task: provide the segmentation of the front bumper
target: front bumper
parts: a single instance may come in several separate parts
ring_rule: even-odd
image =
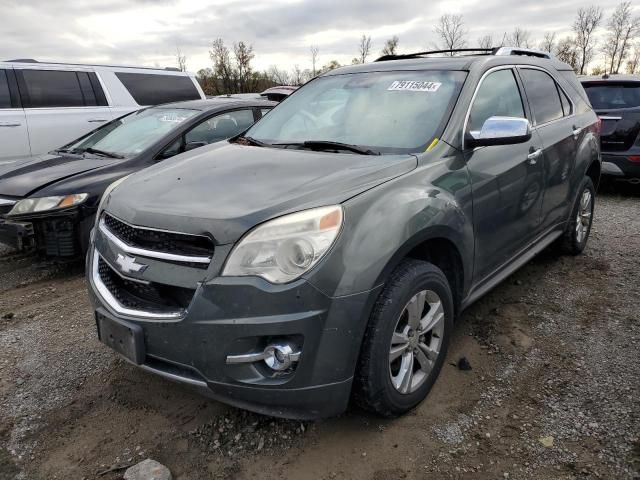
[[[138,363],[144,369],[173,380],[192,385],[209,396],[236,406],[261,413],[286,418],[313,419],[336,415],[344,411],[348,405],[353,377],[366,322],[378,290],[337,298],[328,297],[304,280],[284,285],[273,285],[259,278],[217,277],[209,281],[200,282],[186,311],[179,319],[143,319],[120,313],[99,294],[100,278],[89,273],[90,294],[98,315],[108,316],[116,321],[139,326],[142,331],[144,354]],[[291,341],[301,349],[300,359],[292,370],[278,373],[270,370],[263,361],[228,365],[226,357],[262,351],[271,341]],[[87,272],[92,272],[92,262],[97,255],[94,250],[88,258]]]
[[[611,177],[622,179],[632,179],[636,178],[640,179],[640,162],[636,162],[629,160],[627,155],[611,154],[602,153],[602,174]]]
[[[81,257],[87,250],[90,231],[95,220],[95,213],[83,209],[79,207],[73,207],[65,210],[25,215],[8,218],[0,221],[0,241],[7,243],[19,249],[27,247],[34,247],[42,254],[48,257],[68,258]]]
[[[34,243],[34,230],[33,225],[29,222],[16,222],[0,218],[0,242],[10,246],[20,251],[24,249],[32,247]]]

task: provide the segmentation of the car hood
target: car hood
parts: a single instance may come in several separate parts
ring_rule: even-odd
[[[10,160],[0,160],[0,195],[26,197],[51,184],[75,175],[113,164],[119,160],[92,156],[86,158],[77,155],[51,154],[45,154],[36,156]]]
[[[340,203],[381,183],[410,171],[417,166],[417,158],[412,155],[393,155],[375,156],[247,146],[223,142],[181,155],[133,175],[115,189],[105,203],[108,212],[131,224],[196,234],[211,234],[218,244],[232,243],[253,226],[280,215],[314,207]]]

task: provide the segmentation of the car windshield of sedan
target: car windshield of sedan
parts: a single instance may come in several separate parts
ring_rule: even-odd
[[[174,108],[155,107],[138,111],[123,117],[104,126],[93,133],[77,141],[65,146],[62,150],[77,153],[85,152],[122,157],[128,157],[138,154],[168,133],[179,126],[182,122],[198,113],[198,110]]]
[[[443,130],[466,76],[464,71],[414,71],[370,72],[319,77],[301,88],[245,133],[245,138],[257,144],[266,144],[283,148],[301,148],[341,150],[336,142],[359,148],[351,150],[360,153],[412,153],[424,151]]]

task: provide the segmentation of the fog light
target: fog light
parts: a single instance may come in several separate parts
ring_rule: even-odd
[[[263,352],[257,352],[239,355],[229,355],[226,359],[227,364],[251,363],[259,361],[264,361],[267,366],[273,370],[278,371],[284,371],[291,367],[293,363],[298,362],[301,354],[295,345],[286,342],[274,343],[268,345]]]
[[[288,369],[292,363],[298,361],[300,354],[299,352],[295,352],[291,344],[286,343],[284,344],[272,344],[266,347],[264,353],[264,363],[270,368],[277,371],[282,371]]]

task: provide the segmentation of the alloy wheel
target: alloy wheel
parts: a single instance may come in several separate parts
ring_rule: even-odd
[[[427,379],[439,355],[443,340],[445,315],[441,299],[433,290],[422,290],[414,295],[403,309],[397,321],[391,341],[389,357],[389,368],[392,384],[397,391],[403,394],[409,394],[418,390]]]
[[[580,244],[582,243],[588,234],[592,219],[592,206],[593,198],[591,193],[589,190],[585,190],[582,194],[576,220],[576,241]]]

